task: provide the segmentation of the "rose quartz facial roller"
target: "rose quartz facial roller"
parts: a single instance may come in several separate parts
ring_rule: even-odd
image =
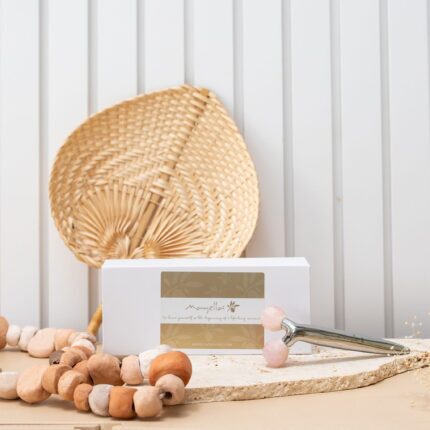
[[[410,352],[409,348],[399,344],[381,339],[357,336],[353,334],[348,334],[340,330],[328,329],[318,327],[304,324],[298,324],[288,319],[283,310],[275,306],[269,306],[264,309],[261,316],[261,322],[265,329],[272,331],[285,330],[286,334],[282,339],[270,341],[264,346],[263,355],[269,367],[281,367],[286,361],[288,357],[288,348],[297,341],[302,341],[317,345],[362,352],[392,355],[405,354]]]

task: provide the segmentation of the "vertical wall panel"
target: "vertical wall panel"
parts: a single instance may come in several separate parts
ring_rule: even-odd
[[[206,87],[215,92],[226,106],[231,114],[233,114],[234,104],[234,63],[233,50],[234,46],[233,37],[233,4],[232,0],[222,0],[215,2],[208,0],[194,0],[192,4],[193,8],[193,33],[195,36],[193,39],[193,66],[194,85]]]
[[[144,40],[141,45],[144,51],[140,54],[144,56],[144,80],[143,78],[145,92],[149,92],[171,86],[180,85],[184,83],[184,4],[183,0],[148,0],[144,2],[144,11],[143,34]]]
[[[247,0],[242,2],[243,20],[243,114],[245,139],[256,167],[259,180],[260,196],[260,213],[255,233],[247,249],[247,256],[259,256],[272,257],[285,255],[284,186],[283,144],[282,39],[282,5],[280,0],[265,2],[258,0]]]
[[[97,0],[95,21],[91,24],[95,25],[95,40],[93,46],[96,52],[91,53],[96,56],[94,83],[95,87],[95,107],[97,111],[135,95],[137,91],[137,36],[136,0]]]
[[[379,33],[379,4],[373,0],[346,0],[340,2],[340,27],[342,150],[343,218],[344,279],[345,299],[345,329],[384,336],[384,294],[382,166],[381,121],[381,87]]]
[[[430,334],[427,314],[430,308],[430,269],[429,258],[430,236],[430,199],[429,186],[430,182],[429,95],[427,4],[425,0],[414,0],[406,2],[399,0],[389,0],[388,5],[388,13],[390,106],[391,170],[393,281],[395,336],[410,334],[404,322],[417,315],[418,320],[425,322],[426,334]]]
[[[91,113],[97,112],[123,100],[135,96],[137,92],[137,6],[136,0],[99,0],[92,2],[90,10],[90,85],[90,105]],[[91,269],[90,284],[90,314],[92,314],[97,306],[100,297],[99,272],[95,269]]]
[[[330,9],[328,0],[291,0],[291,7],[292,116],[294,198],[295,244],[295,255],[306,257],[311,264],[311,311],[313,322],[327,326],[334,326],[334,273],[333,224],[332,133],[330,47]]]
[[[38,2],[27,0],[0,0],[0,7],[0,159],[0,313],[17,324],[39,324],[40,275],[39,270],[39,108],[39,17]]]
[[[88,6],[86,0],[50,0],[47,4],[48,25],[47,80],[47,107],[48,165],[52,166],[57,151],[65,140],[68,134],[88,116]],[[76,328],[84,328],[88,321],[88,271],[87,266],[79,262],[61,240],[52,220],[49,218],[48,239],[48,259],[49,269],[47,299],[49,316],[47,323],[53,327],[69,326]]]

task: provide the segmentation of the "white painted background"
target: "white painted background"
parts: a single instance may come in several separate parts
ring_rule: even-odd
[[[97,301],[97,274],[75,260],[59,238],[49,214],[47,191],[50,165],[65,137],[88,115],[114,103],[137,94],[185,82],[209,87],[221,97],[243,132],[259,174],[262,200],[260,222],[246,253],[250,256],[304,255],[312,265],[312,310],[314,322],[375,335],[400,336],[411,334],[404,322],[415,316],[424,323],[424,334],[430,336],[430,241],[429,4],[424,0],[17,0],[0,0],[0,313],[20,324],[84,327]]]

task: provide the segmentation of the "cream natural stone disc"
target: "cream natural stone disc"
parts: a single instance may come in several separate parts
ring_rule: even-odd
[[[193,375],[187,387],[185,403],[191,403],[256,399],[303,394],[337,391],[367,386],[400,373],[430,364],[430,340],[410,340],[400,339],[399,342],[411,347],[412,353],[404,356],[395,356],[375,355],[332,349],[322,349],[318,352],[310,355],[291,355],[286,367],[275,369],[267,368],[261,355],[223,356],[192,356]]]

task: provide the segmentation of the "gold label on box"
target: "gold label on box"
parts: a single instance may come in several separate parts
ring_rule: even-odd
[[[264,345],[264,330],[260,323],[260,313],[264,306],[264,273],[220,272],[161,272],[161,314],[160,343],[169,345],[176,348],[199,349],[261,349]]]

